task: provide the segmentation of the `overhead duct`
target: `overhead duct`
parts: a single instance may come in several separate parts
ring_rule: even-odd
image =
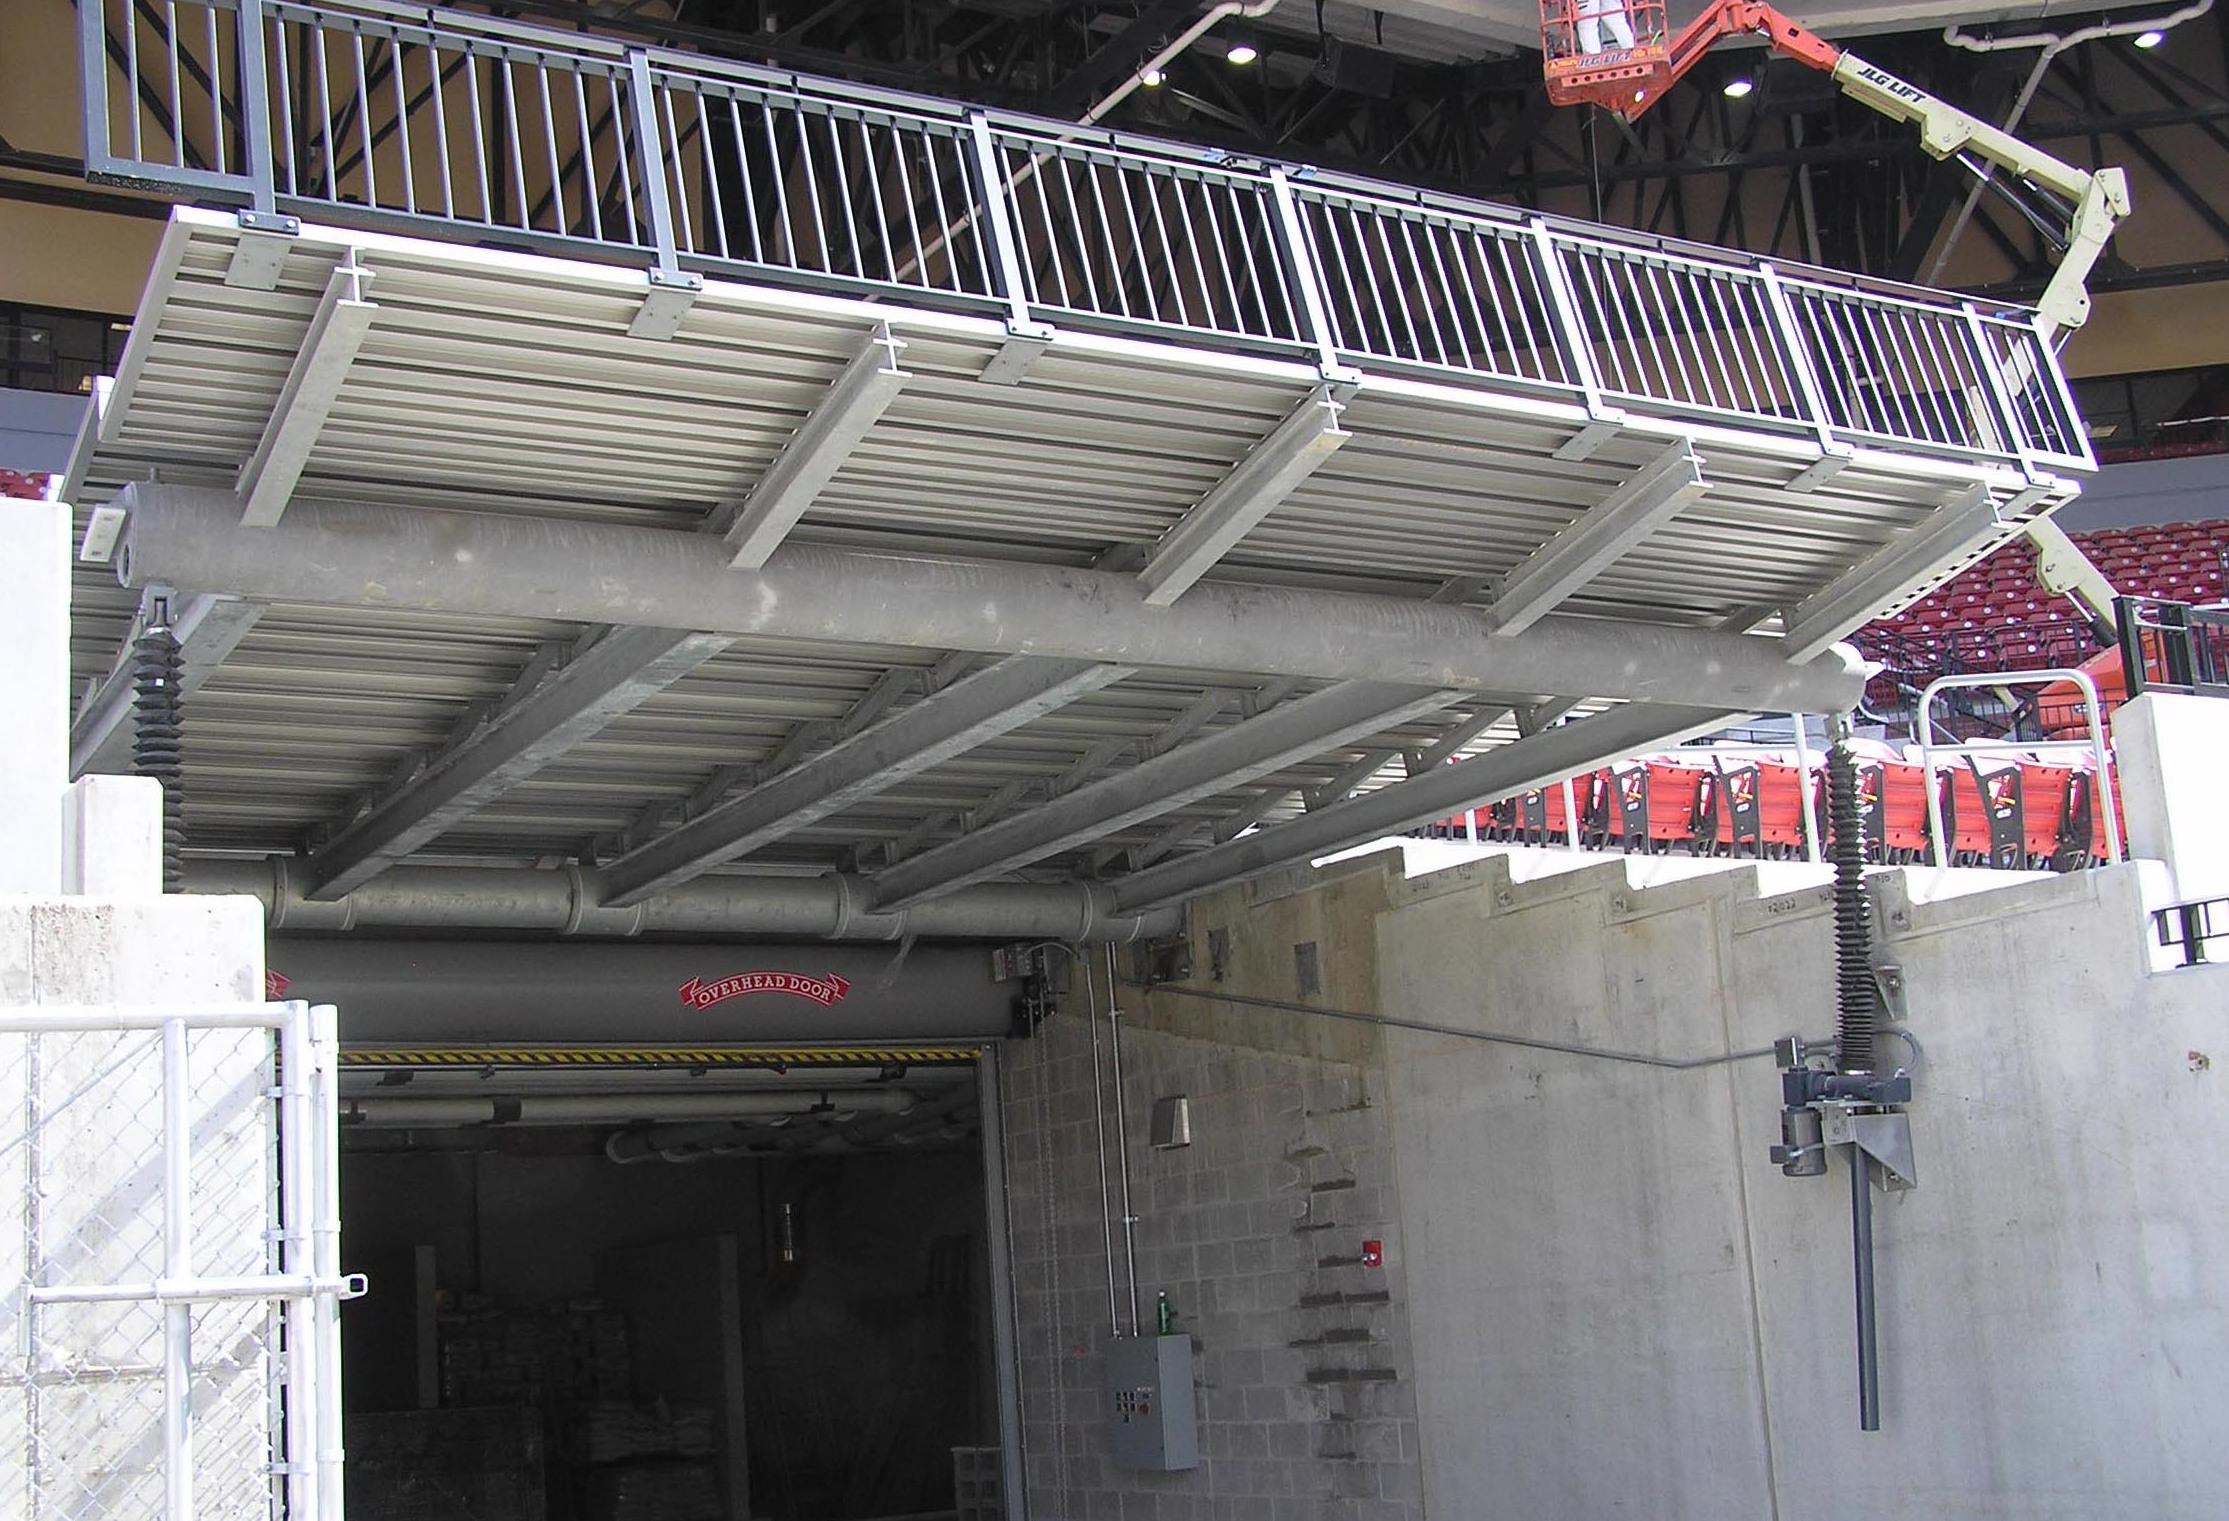
[[[136,483],[118,494],[131,515],[117,573],[131,587],[157,582],[219,594],[324,604],[626,625],[679,626],[710,633],[1241,672],[1306,679],[1350,679],[1494,693],[1545,693],[1769,711],[1840,712],[1861,697],[1865,673],[1836,653],[1790,661],[1786,644],[1767,637],[1553,614],[1512,635],[1487,611],[1423,599],[1205,580],[1171,606],[1151,606],[1140,577],[1113,572],[785,544],[759,569],[737,568],[716,536],[647,527],[350,503],[298,503],[273,527],[243,530],[230,492]]]
[[[895,912],[873,912],[867,882],[857,877],[700,876],[626,908],[597,907],[578,869],[548,870],[519,867],[397,867],[332,901],[312,901],[287,859],[188,862],[186,892],[254,897],[263,903],[272,933],[470,929],[597,939],[658,935],[842,941],[957,940],[1056,940],[1073,943],[1154,939],[1178,932],[1182,916],[1173,909],[1126,915],[1113,912],[1111,889],[1084,884],[981,884]]]

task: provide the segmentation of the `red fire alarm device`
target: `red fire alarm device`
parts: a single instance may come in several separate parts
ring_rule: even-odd
[[[1381,1240],[1372,1239],[1363,1241],[1361,1251],[1361,1265],[1367,1268],[1380,1268],[1383,1263],[1383,1246]]]

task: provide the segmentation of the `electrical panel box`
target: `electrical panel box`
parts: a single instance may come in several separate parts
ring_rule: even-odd
[[[1117,1465],[1134,1470],[1173,1472],[1197,1468],[1200,1463],[1193,1367],[1193,1341],[1187,1333],[1115,1337],[1106,1341],[1104,1358],[1111,1456]]]

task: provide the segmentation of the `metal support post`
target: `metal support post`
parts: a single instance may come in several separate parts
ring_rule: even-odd
[[[1328,380],[1344,375],[1324,293],[1324,286],[1313,243],[1291,187],[1289,176],[1282,167],[1272,167],[1269,172],[1270,195],[1287,273],[1297,296],[1297,313],[1304,328],[1299,337],[1316,348],[1320,373]]]
[[[1566,370],[1583,395],[1588,414],[1600,421],[1622,421],[1623,414],[1605,404],[1601,379],[1580,313],[1577,298],[1547,222],[1535,217],[1528,223],[1531,247],[1562,344]]]
[[[251,183],[252,209],[258,213],[275,213],[276,166],[270,125],[267,77],[265,0],[237,0],[237,34],[239,57],[243,167]],[[88,7],[97,12],[102,8],[96,4]],[[408,153],[407,139],[402,152]]]
[[[666,147],[674,147],[678,167],[678,145],[666,145],[659,127],[655,105],[655,87],[647,53],[639,49],[629,49],[626,56],[629,78],[629,102],[641,178],[645,192],[651,237],[659,271],[666,276],[678,276],[679,265],[670,183],[665,161]]]
[[[312,1257],[309,1158],[313,1155],[316,1136],[311,1106],[312,1075],[308,1010],[294,1004],[278,1031],[280,1202],[279,1268],[287,1276],[307,1276],[316,1270]],[[292,1520],[315,1516],[315,1299],[289,1297],[281,1307],[284,1353],[283,1376],[283,1430],[285,1514]]]
[[[187,1022],[182,1016],[166,1019],[161,1026],[164,1279],[181,1284],[192,1277],[190,1072]],[[192,1303],[172,1300],[162,1306],[164,1373],[163,1441],[166,1521],[194,1521],[192,1390]]]
[[[1851,1196],[1857,1360],[1862,1431],[1873,1432],[1880,1430],[1880,1402],[1870,1168],[1866,1150],[1854,1143],[1848,1147]]]
[[[329,1004],[310,1008],[312,1096],[310,1122],[318,1160],[313,1181],[313,1260],[316,1277],[329,1282],[340,1278],[339,1150],[336,1138],[340,1106],[337,1070],[338,1042],[336,1009]],[[317,1521],[344,1521],[340,1305],[339,1295],[325,1295],[315,1300],[316,1384],[315,1393]]]
[[[1805,343],[1796,322],[1793,307],[1775,268],[1768,263],[1760,263],[1756,272],[1780,338],[1791,376],[1796,382],[1804,418],[1814,426],[1823,452],[1832,452],[1837,448],[1819,377],[1811,361],[1809,345]]]
[[[1029,327],[1032,320],[1015,231],[1006,200],[1007,183],[999,168],[995,140],[986,115],[977,111],[967,117],[978,200],[982,210],[982,225],[987,225],[995,270],[987,272],[998,282],[998,293],[1007,302],[1009,323],[1018,329]]]
[[[1026,1480],[1023,1463],[1022,1424],[1007,1171],[1003,1129],[1001,1048],[995,1045],[985,1048],[977,1058],[978,1114],[984,1172],[993,1352],[999,1438],[1002,1515],[1016,1521],[1026,1521]]]
[[[1799,817],[1806,858],[1811,864],[1820,864],[1823,858],[1822,845],[1810,793],[1811,773],[1811,759],[1804,713],[1790,713],[1793,732],[1793,742],[1799,774],[1799,789],[1804,795]]]
[[[2026,429],[2022,427],[2004,376],[1996,360],[1995,351],[1978,312],[1970,301],[1960,307],[1973,349],[1975,368],[1986,378],[1985,398],[1994,404],[1992,420],[1998,434],[1996,449],[2014,454],[2024,475],[2032,482],[2043,478],[2031,451]]]

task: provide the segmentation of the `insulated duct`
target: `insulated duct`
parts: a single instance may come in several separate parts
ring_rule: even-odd
[[[869,884],[857,877],[703,876],[625,908],[596,907],[577,868],[397,867],[333,901],[313,901],[285,857],[265,861],[195,861],[186,866],[186,892],[257,897],[273,933],[467,929],[588,938],[623,938],[646,935],[874,941],[910,939],[1043,940],[1084,943],[1161,938],[1179,932],[1182,915],[1173,909],[1118,915],[1110,889],[1083,884],[981,884],[895,912],[871,912]]]
[[[1170,607],[1151,606],[1137,575],[1011,562],[960,560],[787,543],[759,569],[738,568],[718,536],[646,527],[356,503],[297,502],[276,526],[244,529],[231,491],[134,483],[118,495],[131,516],[116,568],[125,585],[166,584],[269,600],[625,625],[682,626],[707,633],[892,646],[1507,693],[1547,693],[1764,711],[1837,712],[1861,697],[1865,673],[1836,653],[1791,661],[1781,640],[1714,631],[1553,614],[1507,634],[1488,611],[1414,598],[1203,580]]]

